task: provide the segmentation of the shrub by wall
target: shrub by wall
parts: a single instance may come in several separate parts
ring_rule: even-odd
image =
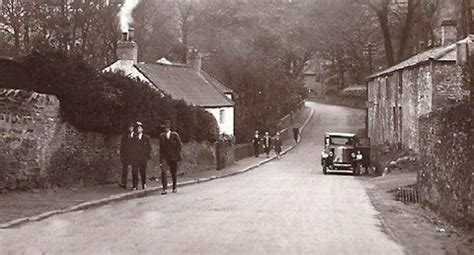
[[[109,134],[120,134],[126,127],[129,122],[138,120],[144,123],[145,131],[153,137],[157,137],[162,131],[161,125],[165,119],[172,120],[174,130],[179,131],[185,143],[191,140],[203,141],[204,140],[215,141],[218,135],[218,129],[213,117],[203,109],[188,105],[184,102],[163,95],[149,85],[116,73],[98,73],[79,56],[75,55],[66,55],[60,52],[48,52],[44,53],[34,53],[22,59],[21,64],[31,77],[32,81],[9,85],[10,87],[40,92],[57,96],[61,102],[62,119],[70,123],[81,130]]]

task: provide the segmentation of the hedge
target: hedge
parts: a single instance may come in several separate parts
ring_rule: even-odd
[[[174,100],[170,97],[162,95],[158,91],[147,84],[127,77],[120,73],[102,73],[98,72],[85,62],[80,55],[67,55],[58,51],[40,53],[36,52],[23,58],[20,62],[32,78],[31,82],[25,82],[20,85],[16,84],[14,88],[32,90],[41,93],[56,95],[60,100],[63,119],[81,130],[97,132],[107,134],[119,134],[125,130],[128,124],[133,121],[140,121],[144,123],[145,132],[153,137],[157,137],[163,131],[161,125],[165,119],[171,120],[173,129],[180,133],[184,142],[192,140],[202,141],[207,140],[214,142],[218,136],[217,123],[211,115],[201,108],[188,105],[183,100]]]

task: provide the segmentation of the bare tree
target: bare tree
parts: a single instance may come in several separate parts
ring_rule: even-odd
[[[23,26],[22,19],[25,12],[25,9],[22,1],[16,0],[4,0],[2,7],[2,14],[0,17],[0,29],[7,34],[13,38],[14,44],[14,56],[19,56],[21,49],[21,30]]]

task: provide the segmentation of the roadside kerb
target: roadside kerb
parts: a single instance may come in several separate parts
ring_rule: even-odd
[[[0,229],[5,229],[14,227],[26,223],[40,221],[55,215],[76,211],[84,210],[90,208],[125,200],[144,197],[161,191],[161,187],[151,187],[145,190],[134,191],[116,195],[113,195],[103,199],[88,201],[68,208],[50,211],[33,216],[17,219],[1,224],[0,225]],[[276,156],[272,156],[257,163],[240,170],[230,173],[218,176],[214,176],[181,182],[177,183],[177,187],[181,187],[199,183],[202,183],[233,176],[247,172],[267,163],[277,158]],[[300,129],[302,132],[311,119],[314,113],[314,108],[312,108],[310,114]],[[282,151],[281,155],[284,155],[295,148],[299,142]]]

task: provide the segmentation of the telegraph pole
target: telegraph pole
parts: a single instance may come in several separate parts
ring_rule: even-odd
[[[368,43],[367,43],[364,50],[364,54],[368,56],[369,68],[369,75],[371,75],[373,71],[373,55],[377,52],[377,48],[375,43],[370,42]],[[368,81],[366,81],[366,113],[365,120],[366,136],[368,139],[369,135],[369,129],[368,131],[369,125],[369,108],[368,101],[369,103],[368,92],[369,92]]]
[[[365,54],[368,55],[369,67],[369,74],[372,74],[373,68],[373,56],[377,51],[377,47],[375,43],[370,42],[368,43],[367,43],[365,48],[364,51]]]

